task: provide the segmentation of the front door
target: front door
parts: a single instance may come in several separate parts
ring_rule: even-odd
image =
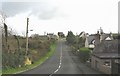
[[[95,68],[98,69],[99,67],[98,66],[98,62],[99,61],[95,60]]]

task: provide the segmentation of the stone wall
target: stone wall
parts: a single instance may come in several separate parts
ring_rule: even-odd
[[[100,59],[94,56],[92,56],[91,59],[91,67],[97,70],[106,74],[111,74],[111,67],[109,66],[104,65],[105,60],[109,60],[107,59]]]

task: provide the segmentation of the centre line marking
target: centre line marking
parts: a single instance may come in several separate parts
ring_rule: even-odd
[[[61,67],[62,61],[62,43],[61,45],[60,56],[60,62],[58,68],[53,72],[55,73],[48,75],[51,76],[57,72],[58,72]]]

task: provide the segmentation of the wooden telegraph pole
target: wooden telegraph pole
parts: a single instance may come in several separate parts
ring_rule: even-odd
[[[28,55],[28,28],[29,18],[27,18],[27,22],[26,33],[26,55]]]
[[[27,52],[29,52],[28,47],[28,30],[29,18],[27,18],[27,22],[26,33],[26,52],[25,61],[25,65],[30,65],[32,62],[28,56],[29,53]]]

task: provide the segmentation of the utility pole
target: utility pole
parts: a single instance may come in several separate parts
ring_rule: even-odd
[[[26,55],[28,55],[28,28],[29,18],[27,18],[27,22],[26,33]]]
[[[76,32],[77,42],[77,48],[79,51],[79,36]]]

